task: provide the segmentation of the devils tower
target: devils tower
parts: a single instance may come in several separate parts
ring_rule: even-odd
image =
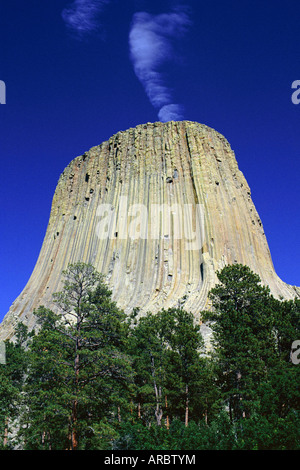
[[[228,264],[239,263],[249,266],[270,289],[274,296],[290,299],[300,295],[300,289],[286,284],[276,274],[261,220],[252,201],[250,189],[238,166],[235,156],[228,142],[221,134],[202,124],[187,121],[150,123],[118,133],[105,142],[73,160],[61,174],[53,199],[49,222],[38,260],[27,285],[11,307],[0,327],[0,337],[4,339],[12,336],[16,323],[22,321],[31,328],[34,324],[33,310],[40,305],[51,306],[52,294],[61,288],[61,271],[76,261],[90,263],[103,274],[113,293],[113,300],[127,312],[138,306],[142,313],[148,311],[156,312],[161,309],[179,305],[195,314],[207,307],[208,292],[216,282],[216,271]]]

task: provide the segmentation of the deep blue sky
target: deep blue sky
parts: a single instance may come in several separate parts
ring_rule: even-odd
[[[48,223],[52,199],[59,176],[73,158],[105,140],[118,131],[143,123],[158,121],[158,112],[150,102],[142,82],[138,80],[130,55],[129,36],[136,13],[159,14],[185,10],[173,8],[179,5],[189,7],[187,13],[192,22],[175,46],[176,59],[167,63],[164,69],[166,84],[172,91],[174,100],[184,106],[184,118],[211,126],[227,138],[236,154],[238,163],[252,190],[252,197],[263,223],[276,271],[283,281],[300,286],[299,261],[299,196],[300,142],[299,136],[300,106],[292,103],[292,83],[300,78],[300,0],[236,0],[204,1],[110,0],[97,20],[101,28],[84,37],[71,33],[62,17],[62,12],[70,2],[62,0],[2,0],[0,6],[0,79],[6,83],[6,105],[0,105],[1,207],[0,321],[25,286],[36,263]]]

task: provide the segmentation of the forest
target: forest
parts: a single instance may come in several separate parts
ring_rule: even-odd
[[[36,327],[30,331],[24,323],[17,324],[14,338],[5,342],[5,362],[0,365],[0,450],[270,450],[300,450],[299,386],[299,359],[292,346],[300,337],[299,326],[300,300],[275,299],[249,267],[238,264],[226,266],[217,273],[218,282],[209,294],[208,308],[195,316],[183,309],[183,300],[177,307],[141,315],[137,308],[128,316],[118,307],[102,276],[92,265],[79,262],[71,265],[63,272],[63,288],[53,296],[53,310],[41,306],[35,311]],[[202,325],[209,327],[210,335],[204,338]]]

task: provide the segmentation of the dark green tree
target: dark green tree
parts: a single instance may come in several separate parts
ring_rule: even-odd
[[[62,290],[54,296],[57,313],[41,306],[35,313],[38,319],[39,331],[33,339],[30,351],[31,364],[27,382],[28,411],[26,419],[29,424],[26,434],[28,448],[67,449],[74,450],[91,446],[100,446],[101,438],[101,420],[106,428],[114,415],[114,406],[119,398],[115,390],[121,390],[130,376],[130,363],[123,350],[123,344],[126,326],[124,321],[125,316],[111,299],[111,293],[105,285],[101,277],[90,264],[76,263],[68,267],[64,273],[64,282]]]
[[[13,341],[4,341],[5,359],[0,365],[0,431],[1,435],[0,442],[0,449],[10,449],[19,444],[16,437],[19,425],[18,420],[22,406],[22,393],[27,367],[27,358],[26,345],[29,339],[28,331],[26,327],[20,323],[17,325]]]
[[[227,266],[217,273],[219,282],[210,292],[210,298],[212,302],[212,311],[203,314],[204,320],[209,320],[214,333],[216,355],[219,371],[219,383],[224,398],[228,405],[231,421],[247,416],[257,401],[259,386],[267,381],[268,374],[276,356],[276,344],[274,334],[274,300],[270,293],[269,288],[262,285],[259,276],[251,271],[248,266],[238,265]]]
[[[187,427],[194,401],[192,397],[202,378],[200,371],[203,364],[199,357],[203,347],[203,340],[200,332],[200,328],[191,314],[183,310],[174,308],[174,309],[163,310],[155,314],[149,313],[145,316],[140,318],[130,330],[129,345],[129,352],[134,359],[133,365],[135,372],[137,415],[146,424],[151,423],[151,416],[155,416],[155,421],[158,426],[162,425],[163,418],[168,428],[172,417],[179,416],[184,422]]]
[[[299,365],[293,363],[291,354],[294,341],[300,338],[300,303],[299,299],[289,300],[281,300],[273,299],[274,325],[275,351],[275,356],[271,366],[268,371],[268,380],[261,384],[259,394],[261,397],[261,405],[260,410],[261,414],[268,415],[274,414],[279,418],[283,419],[300,412],[300,384]]]
[[[134,312],[127,344],[128,352],[133,359],[133,366],[135,373],[135,397],[132,398],[132,407],[137,406],[136,416],[143,419],[144,424],[149,425],[154,417],[156,424],[160,426],[163,415],[163,411],[166,392],[165,358],[166,345],[153,315],[149,314],[136,320]],[[136,413],[132,408],[133,419]]]
[[[203,352],[204,344],[200,330],[200,325],[195,320],[192,314],[176,307],[167,310],[163,310],[159,313],[157,318],[160,323],[161,332],[164,335],[167,347],[167,355],[168,361],[167,366],[171,373],[169,377],[173,377],[173,382],[172,387],[169,387],[171,391],[171,397],[176,390],[177,398],[173,397],[172,403],[174,408],[173,415],[177,410],[177,415],[184,415],[185,426],[188,425],[192,404],[192,396],[199,385],[201,375],[200,352]],[[175,400],[177,403],[175,407]]]

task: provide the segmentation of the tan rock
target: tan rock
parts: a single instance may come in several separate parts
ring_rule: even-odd
[[[34,324],[33,309],[42,304],[51,307],[52,294],[61,288],[61,271],[75,261],[91,262],[104,275],[113,292],[113,298],[127,312],[139,306],[142,313],[180,305],[196,314],[207,306],[207,294],[216,281],[216,270],[236,262],[247,265],[258,274],[274,295],[289,299],[300,295],[300,289],[286,284],[275,273],[268,245],[261,221],[252,201],[249,187],[237,164],[234,153],[226,139],[213,129],[195,122],[150,123],[118,133],[105,142],[73,160],[61,175],[54,195],[48,227],[38,260],[26,287],[10,308],[0,327],[0,338],[5,339],[13,334],[15,324],[21,320],[31,328]],[[112,228],[111,238],[105,238],[103,231],[109,215],[115,214],[117,225]],[[196,231],[197,213],[198,217],[197,239],[192,244],[189,239]],[[163,217],[158,212],[164,206]]]

